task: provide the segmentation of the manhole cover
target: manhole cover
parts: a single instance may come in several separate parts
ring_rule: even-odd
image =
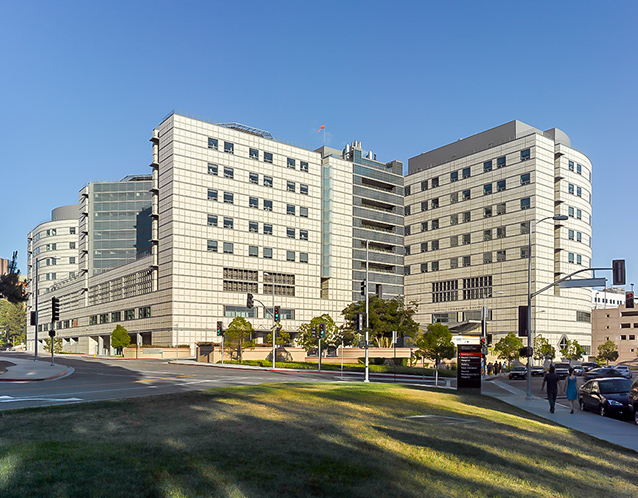
[[[406,419],[411,420],[426,422],[432,424],[445,425],[460,424],[471,423],[475,423],[477,420],[452,417],[433,415],[416,415],[414,416],[405,417]]]

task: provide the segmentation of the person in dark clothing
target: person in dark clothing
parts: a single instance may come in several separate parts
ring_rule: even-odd
[[[555,409],[555,405],[558,392],[558,388],[561,383],[559,375],[555,373],[555,369],[554,365],[550,365],[549,372],[545,374],[543,380],[541,390],[542,392],[547,384],[547,396],[549,403],[550,409],[550,413],[554,413]]]

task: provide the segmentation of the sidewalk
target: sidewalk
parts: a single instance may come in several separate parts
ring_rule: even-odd
[[[526,391],[519,389],[499,380],[494,379],[490,382],[504,390],[503,394],[489,393],[483,393],[533,414],[569,428],[638,452],[638,427],[630,422],[606,417],[603,421],[600,416],[594,413],[584,412],[578,410],[571,414],[569,408],[557,402],[554,414],[549,413],[549,405],[547,399],[534,396],[530,401],[526,397]]]
[[[73,373],[74,369],[63,365],[56,365],[51,366],[49,358],[47,361],[35,361],[28,359],[18,359],[12,357],[8,358],[2,358],[2,360],[13,365],[6,367],[6,372],[0,373],[0,381],[10,382],[23,381],[37,381],[54,380]]]

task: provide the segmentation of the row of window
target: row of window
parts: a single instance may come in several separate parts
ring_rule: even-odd
[[[578,242],[583,242],[583,238],[587,241],[587,235],[583,236],[584,235],[580,232],[569,229],[568,232],[568,239],[574,241],[574,240]],[[589,244],[591,247],[591,238],[589,238]]]
[[[218,176],[219,172],[219,166],[216,164],[208,163],[208,175]],[[226,166],[223,169],[224,178],[234,179],[234,168]],[[256,185],[259,185],[259,174],[254,172],[249,172],[249,183]],[[265,175],[264,174],[262,179],[263,183],[263,186],[273,188],[273,177]],[[289,192],[297,192],[297,186],[296,182],[287,180],[286,190]],[[309,195],[309,189],[308,185],[299,183],[299,193],[305,195]]]
[[[128,321],[136,319],[136,309],[128,309],[128,310],[106,313],[89,316],[89,325],[93,325],[119,322],[123,320]],[[151,307],[149,306],[137,308],[137,319],[150,318],[151,316]]]
[[[286,253],[286,261],[293,262],[298,261],[302,263],[308,263],[308,253],[300,252],[298,260],[297,261],[296,252],[287,250]],[[215,240],[207,240],[207,252],[219,252],[219,242]],[[222,247],[224,254],[234,254],[234,243],[230,242],[223,242]],[[259,257],[259,246],[248,246],[248,257]],[[264,247],[262,250],[262,257],[266,259],[273,259],[273,248]]]
[[[581,220],[585,219],[583,216],[583,212],[581,209],[577,209],[571,206],[568,206],[568,216],[572,218],[577,218],[575,219]],[[592,222],[592,219],[591,214],[585,213],[584,214],[586,218],[587,216],[587,221],[590,226]]]
[[[568,167],[569,171],[575,172],[580,175],[582,175],[583,167],[582,165],[573,161],[569,160],[568,163]],[[588,170],[588,177],[590,184],[591,182],[591,171]]]
[[[219,216],[213,214],[209,214],[207,220],[207,225],[213,227],[222,227],[226,229],[234,229],[234,218],[230,217],[222,217],[223,226],[219,224]],[[249,221],[249,232],[254,233],[259,233],[259,223],[256,221]],[[264,223],[262,228],[263,228],[263,235],[273,235],[273,225]],[[287,238],[296,239],[296,229],[291,227],[287,227],[286,232]],[[299,231],[299,240],[309,240],[308,231],[309,230],[301,229]]]
[[[575,195],[579,197],[583,197],[583,191],[588,197],[588,201],[591,205],[592,198],[591,193],[587,192],[587,191],[582,189],[580,186],[576,186],[573,184],[569,183],[568,186],[568,193],[572,195]]]
[[[568,253],[568,262],[570,263],[574,263],[578,265],[581,265],[586,264],[587,267],[591,266],[590,261],[586,256],[583,256],[579,254],[571,253],[572,252]]]
[[[290,204],[286,204],[286,214],[295,216],[298,212],[300,217],[308,218],[308,207],[299,206],[297,211],[297,206]],[[208,189],[207,198],[210,201],[219,201],[219,194],[217,190],[213,189]],[[234,193],[230,192],[223,192],[223,202],[227,204],[234,204]],[[262,202],[263,210],[268,211],[273,211],[273,200],[263,199]],[[249,197],[249,208],[259,208],[259,199],[256,197]]]
[[[529,255],[529,249],[527,245],[516,249],[502,250],[495,251],[495,257],[493,252],[489,252],[483,253],[483,264],[487,264],[495,262],[504,262],[508,260],[507,255],[509,250],[511,260],[512,250],[519,255],[515,257],[527,259]],[[466,256],[449,258],[449,269],[455,269],[461,267],[468,267],[472,265],[471,256]],[[440,271],[440,261],[422,262],[418,267],[421,273]],[[411,265],[405,265],[405,275],[409,275],[413,273],[411,269]]]
[[[55,228],[51,228],[53,229],[48,229],[44,231],[39,232],[34,236],[34,240],[36,241],[45,236],[47,237],[52,236],[56,236],[58,230]],[[74,227],[69,227],[69,232],[68,233],[72,235],[76,234],[76,228]]]
[[[493,160],[485,161],[483,164],[483,172],[490,172],[494,167],[497,169],[507,166],[506,156],[502,156]],[[472,176],[470,167],[467,167],[450,173],[450,182],[455,182],[459,180],[459,178],[466,179]],[[436,188],[440,186],[440,177],[435,177],[429,180],[423,180],[420,184],[420,191],[424,191],[430,188]],[[521,151],[520,152],[520,160],[523,161],[531,159],[531,149],[526,149]],[[405,186],[405,195],[408,196],[413,193],[417,193],[416,184]],[[462,173],[459,177],[459,171]]]
[[[627,339],[627,335],[621,335],[620,338],[621,340],[635,340],[636,335],[628,335],[628,339]],[[621,324],[621,328],[629,328],[630,324]],[[634,326],[635,328],[638,324],[634,324]]]
[[[260,160],[260,155],[262,156],[263,162],[273,164],[273,154],[269,152],[261,152],[257,149],[253,148],[249,148],[249,158],[255,160]],[[291,169],[297,169],[297,162],[299,165],[299,171],[308,172],[308,162],[297,160],[293,158],[287,158],[286,163],[287,167]],[[217,138],[208,137],[208,148],[214,150],[219,150],[219,142]],[[223,150],[225,153],[234,154],[234,143],[230,142],[224,141],[224,145]]]

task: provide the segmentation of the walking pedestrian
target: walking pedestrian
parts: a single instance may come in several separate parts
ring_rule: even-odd
[[[549,372],[545,374],[542,383],[541,390],[542,392],[547,384],[547,397],[549,404],[550,409],[550,413],[554,413],[555,409],[555,405],[558,392],[558,388],[560,385],[560,376],[555,373],[555,367],[552,363],[549,368]]]
[[[574,414],[574,407],[577,402],[578,398],[578,384],[576,375],[575,375],[573,367],[569,367],[569,374],[566,381],[566,395],[568,400],[570,404],[571,409],[570,414]]]
[[[493,370],[493,365],[490,361],[487,366],[487,368],[488,376],[492,376]]]

